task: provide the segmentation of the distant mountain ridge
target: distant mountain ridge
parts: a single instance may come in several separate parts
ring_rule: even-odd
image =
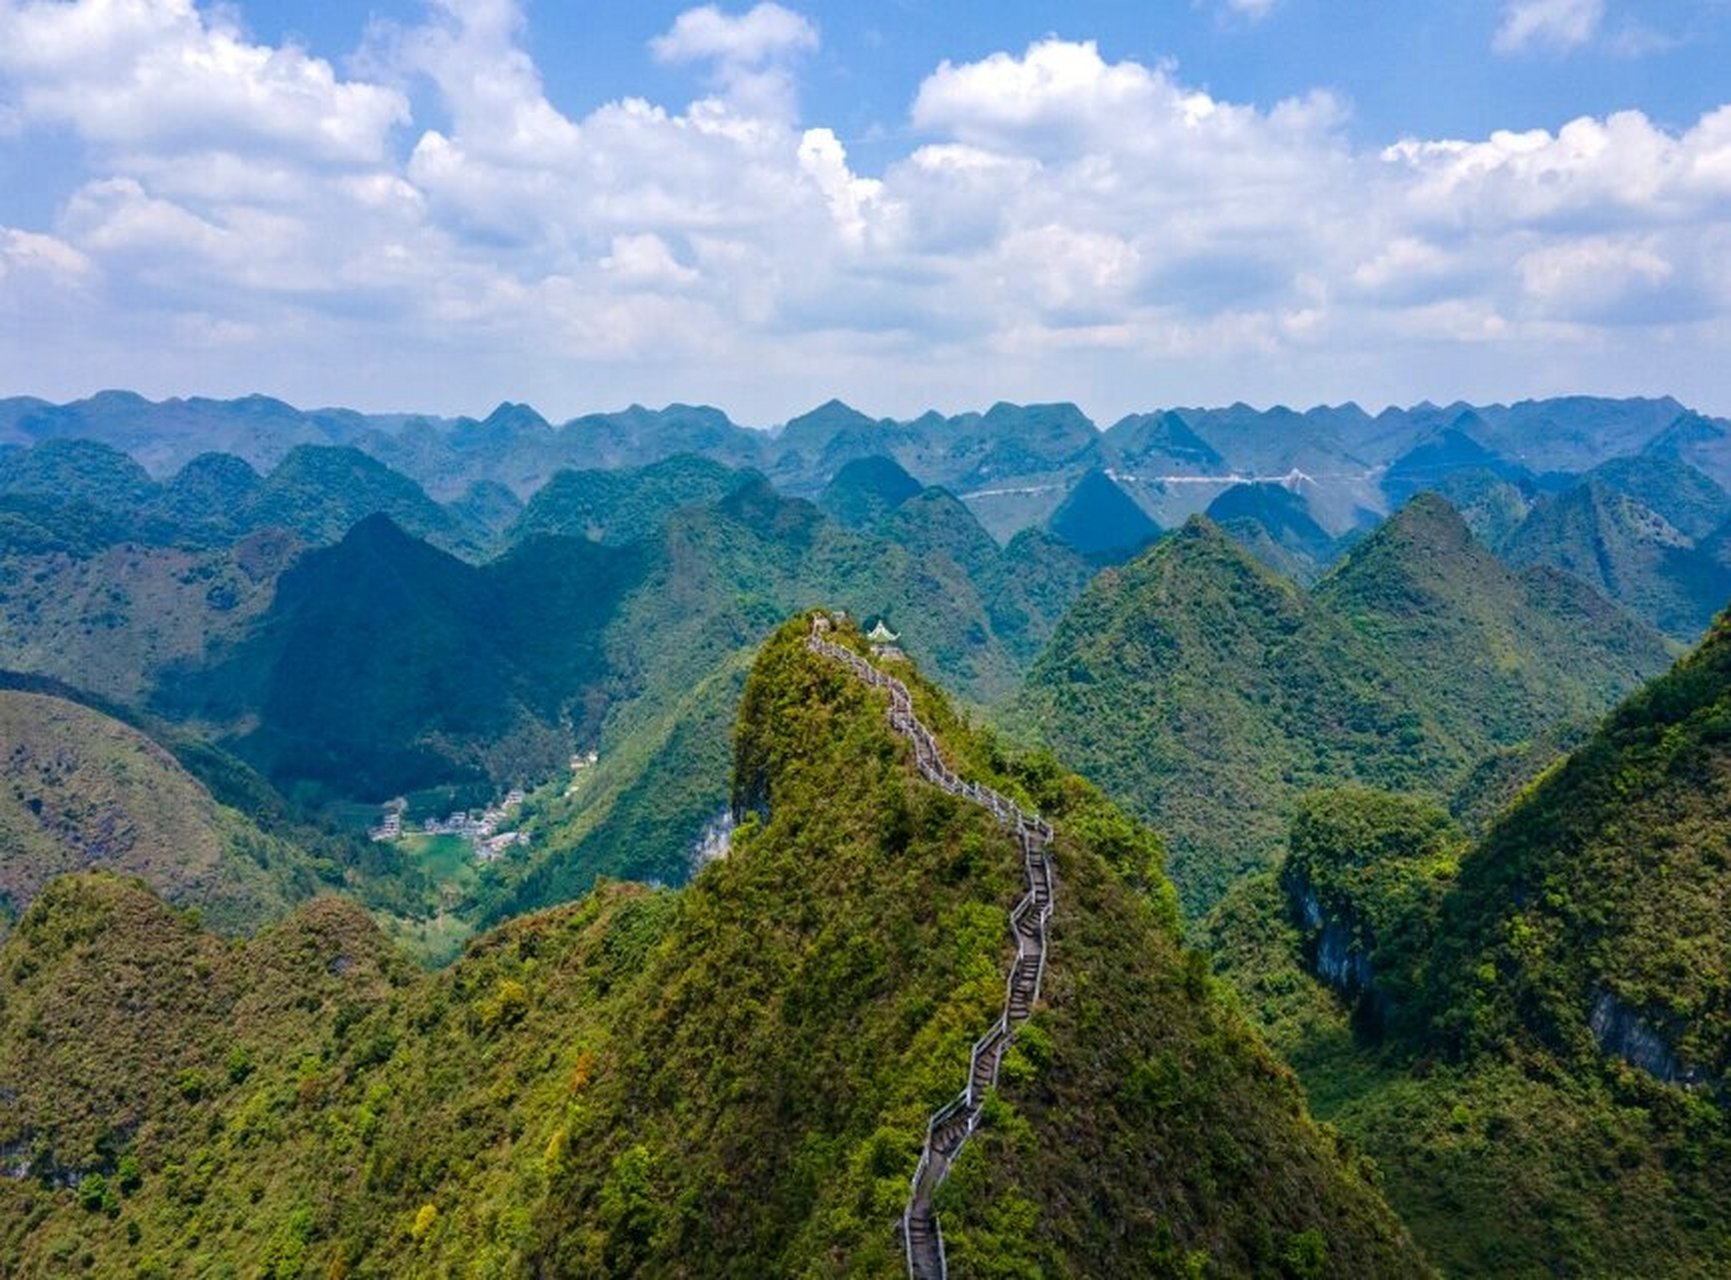
[[[967,502],[1000,541],[1049,519],[1064,495],[1088,470],[1112,468],[1153,520],[1168,527],[1201,510],[1234,482],[1304,477],[1314,517],[1334,535],[1399,504],[1413,489],[1395,464],[1406,455],[1406,472],[1473,465],[1534,475],[1579,474],[1616,456],[1668,451],[1731,486],[1731,422],[1695,414],[1671,398],[1617,400],[1577,397],[1484,406],[1423,404],[1369,414],[1358,406],[1175,408],[1127,416],[1102,431],[1072,404],[993,405],[983,412],[879,420],[835,399],[769,432],[739,425],[714,407],[677,404],[584,415],[556,425],[526,405],[504,403],[483,419],[325,409],[304,411],[267,397],[149,401],[128,392],[106,392],[61,406],[25,397],[0,401],[0,446],[76,438],[103,442],[136,458],[152,476],[166,477],[203,452],[228,452],[267,472],[298,445],[353,446],[411,477],[438,501],[453,501],[479,480],[500,483],[525,500],[561,470],[638,468],[680,453],[695,453],[731,468],[756,468],[788,492],[813,497],[850,461],[888,455],[924,485],[945,485]],[[1395,493],[1383,495],[1384,472],[1394,474]]]

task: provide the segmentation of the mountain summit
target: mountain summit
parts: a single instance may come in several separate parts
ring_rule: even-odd
[[[412,976],[385,954],[364,913],[318,902],[242,948],[220,947],[136,886],[96,876],[59,881],[0,952],[0,1077],[12,1091],[0,1139],[28,1151],[34,1178],[12,1184],[0,1212],[10,1268],[45,1275],[72,1240],[97,1274],[124,1270],[143,1243],[170,1274],[213,1255],[249,1271],[388,1275],[486,1271],[602,1276],[905,1274],[899,1222],[932,1113],[968,1080],[971,1042],[1003,1012],[1024,851],[984,806],[931,783],[879,690],[805,644],[812,622],[800,616],[768,641],[749,679],[738,729],[735,792],[742,819],[729,853],[678,894],[607,885],[586,900],[501,926],[443,974]],[[935,760],[1051,818],[1056,884],[1045,980],[936,1202],[952,1274],[1117,1275],[1183,1273],[1421,1276],[1428,1270],[1371,1183],[1308,1116],[1294,1083],[1215,990],[1201,957],[1183,950],[1157,842],[1053,765],[1006,760],[905,663],[897,665]],[[51,1058],[98,1065],[77,1073],[51,1069]],[[843,628],[840,643],[863,654],[863,639]],[[142,973],[151,1014],[136,1018]]]

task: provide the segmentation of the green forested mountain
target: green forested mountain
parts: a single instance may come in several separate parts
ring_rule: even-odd
[[[1293,800],[1306,788],[1355,779],[1446,796],[1482,756],[1527,740],[1559,719],[1594,715],[1668,661],[1668,650],[1649,629],[1577,583],[1554,574],[1511,572],[1476,544],[1457,515],[1439,499],[1423,495],[1355,550],[1310,595],[1261,567],[1211,523],[1196,520],[1128,566],[1100,575],[1060,626],[1051,645],[1033,667],[1012,718],[1171,837],[1175,879],[1192,907],[1209,905],[1236,876],[1270,861],[1282,843]]]
[[[1587,742],[1516,798],[1472,845],[1435,809],[1407,798],[1362,791],[1315,793],[1300,807],[1280,879],[1257,877],[1234,890],[1209,922],[1219,967],[1305,1082],[1313,1105],[1376,1158],[1392,1201],[1443,1268],[1465,1274],[1720,1275],[1731,1262],[1731,1111],[1726,1110],[1731,1073],[1731,925],[1724,854],[1731,832],[1723,726],[1731,703],[1731,633],[1721,621],[1696,653],[1623,704]]]
[[[1284,838],[1285,816],[1296,793],[1333,777],[1397,778],[1414,785],[1445,772],[1459,754],[1407,700],[1364,641],[1297,587],[1260,566],[1211,523],[1197,518],[1130,563],[1101,573],[1071,610],[1030,672],[1014,713],[1017,724],[1049,741],[1062,757],[1161,831],[1171,843],[1173,876],[1192,908],[1213,901],[1235,877],[1266,863]]]
[[[1731,430],[1723,419],[1715,420],[1693,411],[1685,411],[1677,414],[1663,431],[1649,439],[1639,451],[1644,455],[1677,458],[1701,470],[1722,486],[1731,485]]]
[[[1417,488],[1443,488],[1464,468],[1551,479],[1578,476],[1611,458],[1640,454],[1681,458],[1731,486],[1727,424],[1687,411],[1674,400],[1563,398],[1506,405],[1421,404],[1370,415],[1358,406],[1178,408],[1131,414],[1103,433],[1072,404],[994,405],[990,410],[891,421],[833,400],[771,432],[741,427],[716,408],[681,404],[590,413],[557,425],[524,404],[503,403],[484,419],[416,414],[366,415],[341,409],[302,411],[265,397],[147,401],[131,393],[111,392],[60,407],[27,398],[0,400],[0,447],[77,439],[96,441],[134,456],[153,477],[167,478],[201,452],[231,452],[266,474],[296,446],[353,446],[413,480],[439,501],[456,503],[477,482],[497,483],[525,501],[560,471],[636,469],[681,453],[698,454],[731,469],[756,468],[789,493],[815,497],[851,460],[889,456],[925,486],[943,485],[967,502],[1000,542],[1046,523],[1065,494],[1091,469],[1111,468],[1159,524],[1171,525],[1202,509],[1237,478],[1287,479],[1304,483],[1314,517],[1335,536],[1398,505]],[[1217,483],[1170,483],[1212,477]]]
[[[423,787],[469,783],[496,790],[560,776],[571,752],[597,748],[603,759],[570,794],[541,797],[529,825],[533,844],[489,868],[462,908],[466,918],[487,921],[581,893],[598,873],[683,882],[699,835],[726,806],[726,727],[736,703],[743,658],[784,610],[832,597],[863,617],[886,616],[908,646],[981,701],[1008,688],[1082,586],[1088,570],[1078,556],[1034,534],[1001,551],[960,503],[939,489],[909,498],[874,533],[845,529],[808,502],[785,498],[749,475],[719,502],[682,506],[648,538],[622,546],[557,535],[525,537],[499,559],[474,567],[408,536],[382,516],[363,521],[338,545],[310,553],[282,578],[268,607],[203,665],[187,665],[169,677],[153,704],[165,715],[203,727],[306,803],[339,797],[376,802]]]
[[[464,527],[452,514],[428,497],[419,485],[355,448],[345,447],[298,446],[268,474],[245,513],[249,527],[280,527],[294,530],[315,545],[334,542],[365,517],[381,513],[416,536],[455,552],[477,553],[486,543],[483,531]]]
[[[1731,752],[1723,729],[1731,710],[1731,624],[1722,618],[1697,651],[1621,706],[1590,741],[1542,779],[1501,817],[1462,865],[1455,885],[1442,907],[1434,962],[1439,978],[1428,1004],[1432,1035],[1451,1046],[1544,1052],[1575,1062],[1605,1055],[1625,1058],[1655,1077],[1723,1091],[1731,1079],[1731,886],[1725,854],[1731,843]]]
[[[1710,535],[1731,519],[1731,494],[1702,472],[1673,456],[1645,454],[1616,458],[1595,467],[1586,475],[1605,487],[1639,501],[1687,538],[1698,540]]]
[[[141,878],[170,902],[198,906],[212,925],[225,932],[245,931],[286,913],[292,903],[310,895],[319,884],[312,859],[290,844],[260,831],[249,818],[221,804],[165,750],[140,732],[89,707],[41,693],[0,689],[0,882],[0,924],[10,924],[56,875],[93,869],[109,869]]]
[[[1047,523],[1048,532],[1086,557],[1099,562],[1109,562],[1125,558],[1139,550],[1160,533],[1159,527],[1104,470],[1094,469],[1086,473],[1070,491]]]
[[[497,539],[502,539],[520,516],[525,505],[510,488],[495,480],[483,479],[475,481],[456,498],[446,504],[448,512],[462,524]]]
[[[171,671],[198,665],[240,635],[271,602],[278,577],[311,545],[335,540],[361,519],[378,512],[443,548],[476,557],[494,539],[485,501],[473,511],[438,507],[412,482],[355,449],[306,446],[294,449],[264,478],[233,454],[197,455],[164,483],[153,481],[127,457],[98,444],[54,439],[14,453],[0,473],[0,666],[46,675],[129,705],[140,706]]]
[[[192,459],[153,495],[154,505],[178,526],[201,533],[238,535],[250,525],[249,514],[258,502],[263,480],[247,462],[233,454],[205,453]]]
[[[1502,564],[1474,539],[1460,516],[1437,495],[1421,494],[1361,543],[1317,587],[1314,598],[1363,637],[1409,693],[1413,705],[1476,756],[1523,742],[1552,723],[1595,717],[1640,683],[1666,669],[1673,657],[1661,637],[1631,614],[1566,575],[1541,566],[1517,571]]]
[[[63,879],[36,902],[0,954],[0,1077],[10,1092],[0,1137],[31,1174],[0,1183],[0,1246],[9,1275],[184,1273],[226,1265],[244,1274],[902,1275],[894,1231],[929,1111],[965,1077],[969,1042],[999,1006],[1020,854],[984,811],[920,781],[877,696],[836,664],[805,651],[802,618],[769,643],[746,690],[737,750],[740,796],[768,811],[745,821],[730,853],[677,895],[618,887],[500,928],[440,975],[410,974],[357,911],[322,899],[243,947],[222,947],[136,886],[106,876]],[[916,704],[958,766],[1038,805],[1056,822],[1060,889],[1044,1001],[1023,1033],[941,1204],[953,1274],[1398,1276],[1427,1269],[1362,1171],[1307,1116],[1295,1086],[1180,947],[1153,840],[1060,770],[1003,759],[916,680]]]
[[[210,668],[190,671],[159,693],[156,704],[167,713],[234,730],[233,748],[283,785],[309,780],[354,796],[381,799],[418,786],[491,777],[500,781],[547,776],[570,754],[571,736],[556,730],[562,715],[582,712],[584,685],[603,673],[598,657],[601,630],[635,570],[632,558],[580,539],[536,540],[485,567],[473,567],[406,534],[384,515],[364,519],[336,546],[312,552],[282,576],[269,609],[250,632]],[[604,706],[574,730],[593,736]]]
[[[106,445],[79,439],[49,439],[29,449],[13,451],[0,464],[0,497],[29,499],[56,507],[101,511],[120,523],[111,539],[155,545],[216,546],[258,529],[273,528],[291,531],[314,544],[332,542],[367,515],[384,513],[410,532],[449,550],[474,555],[486,548],[488,529],[431,500],[418,484],[359,449],[347,446],[296,445],[263,477],[241,458],[225,453],[200,453],[162,483],[155,480],[132,458]]]
[[[530,499],[510,532],[513,540],[540,534],[562,534],[615,544],[630,542],[650,535],[680,506],[717,501],[740,482],[737,472],[697,455],[677,455],[638,469],[560,471]]]
[[[839,469],[824,490],[820,501],[825,510],[846,527],[863,529],[873,527],[898,506],[921,491],[921,484],[891,458],[880,454],[852,460]]]
[[[447,511],[408,480],[351,448],[299,447],[264,478],[232,455],[201,455],[160,484],[105,447],[54,442],[7,455],[31,481],[0,501],[0,662],[178,721],[236,751],[305,808],[335,817],[334,800],[380,801],[427,786],[473,786],[469,804],[516,784],[554,781],[572,752],[598,748],[605,758],[570,797],[551,792],[532,805],[535,847],[450,887],[467,921],[493,919],[579,893],[598,872],[682,882],[695,842],[726,801],[725,727],[737,698],[742,656],[785,611],[826,598],[889,620],[971,698],[985,702],[1011,687],[1088,577],[1084,560],[1036,532],[1001,550],[962,504],[940,489],[914,495],[873,528],[849,529],[754,477],[689,454],[629,472],[565,473],[542,491],[503,538],[515,497],[483,488]],[[49,473],[94,499],[125,491],[139,508],[120,512],[50,493]],[[423,900],[415,866],[403,863],[403,912]],[[478,565],[444,554],[454,548],[473,558],[491,540],[511,549]],[[318,547],[347,518],[368,513],[330,547]],[[443,546],[407,536],[394,512]],[[518,428],[502,420],[470,441]]]
[[[89,440],[49,440],[32,448],[14,451],[0,457],[0,494],[66,500],[75,498],[93,507],[120,512],[136,511],[154,498],[156,486],[142,466],[120,451]]]
[[[1483,420],[1469,411],[1463,413],[1450,425],[1421,442],[1395,460],[1383,475],[1381,488],[1394,506],[1404,505],[1415,493],[1432,488],[1456,474],[1464,472],[1487,472],[1506,482],[1520,484],[1530,482],[1531,476],[1527,469],[1505,459],[1479,442],[1471,433],[1484,430]]]
[[[1532,505],[1529,489],[1487,469],[1467,469],[1453,473],[1425,487],[1452,505],[1481,542],[1493,551],[1501,549],[1511,535],[1527,517]]]
[[[264,530],[219,547],[158,546],[129,539],[130,530],[100,516],[87,521],[60,506],[30,512],[29,527],[42,537],[13,537],[20,525],[7,526],[6,513],[0,506],[0,529],[8,534],[0,546],[0,666],[50,676],[126,705],[141,705],[170,668],[202,662],[209,649],[235,639],[270,604],[278,576],[305,550],[297,537],[279,530]]]
[[[1161,413],[1134,414],[1121,419],[1107,431],[1108,442],[1119,460],[1134,471],[1153,469],[1171,474],[1222,475],[1230,470],[1226,459],[1194,431],[1179,414],[1169,411]]]
[[[1263,565],[1304,585],[1314,581],[1338,553],[1341,544],[1314,520],[1302,495],[1282,484],[1259,483],[1234,485],[1209,504],[1205,514]]]
[[[1664,633],[1685,641],[1696,639],[1731,596],[1731,570],[1641,499],[1591,475],[1563,492],[1539,498],[1525,521],[1505,541],[1502,553],[1514,564],[1547,564],[1562,570],[1622,603]]]

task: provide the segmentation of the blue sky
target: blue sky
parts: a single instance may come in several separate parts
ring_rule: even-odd
[[[1563,49],[1540,44],[1521,56],[1493,56],[1492,44],[1505,15],[1496,0],[1283,0],[1257,20],[1225,4],[1083,0],[1062,4],[1001,0],[988,4],[909,0],[868,4],[827,2],[795,6],[818,26],[823,44],[803,84],[807,115],[835,126],[851,144],[872,132],[905,130],[908,104],[922,79],[942,60],[969,61],[1003,49],[1018,50],[1047,35],[1098,42],[1107,59],[1174,60],[1186,80],[1229,100],[1267,103],[1324,86],[1353,103],[1352,133],[1378,143],[1404,134],[1470,136],[1501,128],[1554,127],[1573,117],[1638,106],[1667,125],[1686,125],[1724,100],[1731,57],[1731,22],[1724,6],[1695,0],[1652,0],[1608,6],[1593,40]],[[688,69],[660,67],[648,53],[648,41],[670,27],[686,3],[541,3],[527,5],[526,44],[541,67],[552,101],[577,116],[609,100],[635,94],[662,101],[682,101],[701,85]],[[268,40],[298,37],[323,54],[340,59],[359,44],[369,20],[416,22],[424,6],[412,2],[366,5],[253,0],[240,9],[251,29]]]
[[[1731,404],[1731,6],[1717,0],[1204,0],[1146,3],[616,4],[394,0],[369,7],[302,0],[0,0],[0,392],[64,397],[115,384],[160,394],[266,391],[299,401],[476,411],[501,398],[529,399],[554,415],[634,401],[710,400],[753,422],[778,420],[834,393],[886,414],[980,406],[994,399],[1074,399],[1099,418],[1171,403],[1512,398],[1569,391],[1675,393],[1718,413]]]

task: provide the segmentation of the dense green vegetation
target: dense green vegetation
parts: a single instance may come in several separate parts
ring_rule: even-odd
[[[379,800],[432,783],[486,777],[502,782],[546,776],[565,762],[571,740],[554,726],[580,688],[570,675],[597,667],[601,628],[631,573],[630,559],[579,539],[531,542],[484,568],[472,567],[410,537],[383,515],[367,518],[336,546],[310,553],[285,574],[257,628],[213,667],[179,678],[157,698],[162,710],[217,725],[242,724],[232,747],[284,786],[307,781],[344,794]]]
[[[0,548],[0,650],[5,667],[49,676],[128,705],[139,706],[168,671],[203,660],[207,651],[239,637],[271,601],[277,577],[305,548],[293,535],[269,529],[218,548],[160,547],[127,540],[123,531],[81,543],[57,536],[51,542],[7,541]],[[55,508],[56,533],[65,533],[66,508]]]
[[[220,803],[166,751],[140,732],[93,709],[42,693],[0,689],[0,906],[0,928],[16,917],[55,876],[99,866],[139,877],[172,902],[198,906],[212,926],[225,932],[248,931],[286,913],[291,903],[311,895],[324,878],[341,878],[331,862],[317,863],[295,845],[260,830],[248,817]]]
[[[1104,470],[1094,469],[1083,475],[1050,518],[1046,527],[1051,534],[1091,560],[1101,563],[1117,562],[1134,554],[1159,535],[1160,528]]]
[[[164,483],[158,483],[126,453],[88,440],[52,439],[0,459],[0,495],[105,512],[125,523],[116,538],[156,545],[221,545],[247,533],[268,528],[290,530],[313,544],[333,542],[368,514],[383,513],[414,534],[450,550],[474,554],[485,548],[487,531],[434,502],[416,483],[356,448],[303,444],[290,449],[264,478],[240,457],[208,452],[194,457]]]
[[[921,492],[921,484],[892,459],[880,454],[851,460],[839,469],[824,490],[820,501],[825,510],[841,523],[850,528],[868,529],[874,527],[894,509]]]
[[[1260,566],[1210,522],[1196,520],[1129,565],[1100,575],[1073,609],[1031,672],[1013,715],[1016,726],[1036,736],[1171,838],[1175,879],[1192,910],[1205,911],[1237,877],[1270,863],[1279,854],[1297,795],[1312,787],[1356,781],[1448,798],[1487,754],[1519,747],[1560,719],[1593,716],[1669,661],[1665,644],[1637,621],[1574,581],[1543,571],[1516,574],[1476,544],[1457,515],[1434,495],[1423,495],[1359,545],[1309,594]]]
[[[1562,493],[1541,497],[1526,520],[1507,537],[1503,550],[1513,564],[1551,564],[1624,604],[1665,633],[1687,641],[1698,637],[1731,595],[1731,568],[1635,495],[1592,475]],[[1687,495],[1681,485],[1673,490],[1679,499]]]
[[[1731,1066],[1731,913],[1726,906],[1728,712],[1731,708],[1731,632],[1722,621],[1697,652],[1623,704],[1587,742],[1522,792],[1471,847],[1439,811],[1408,799],[1359,790],[1315,794],[1301,805],[1280,879],[1260,877],[1234,891],[1209,920],[1217,964],[1274,1043],[1302,1075],[1313,1105],[1378,1160],[1392,1202],[1444,1268],[1477,1275],[1534,1273],[1720,1275],[1731,1262],[1731,1116],[1726,1107]]]
[[[1340,543],[1319,525],[1311,515],[1303,496],[1284,485],[1268,483],[1234,485],[1210,503],[1205,514],[1266,567],[1304,585],[1313,582],[1341,550]]]
[[[635,470],[560,471],[529,501],[510,532],[514,540],[540,534],[563,534],[616,544],[631,542],[653,534],[672,512],[683,506],[717,501],[738,485],[739,477],[733,470],[697,455],[677,455]]]
[[[8,1274],[515,1275],[900,1275],[902,1261],[892,1232],[928,1110],[958,1085],[971,1039],[1002,1001],[1006,909],[1018,890],[1016,848],[982,811],[919,782],[872,693],[837,666],[805,652],[800,618],[770,641],[747,684],[737,748],[736,794],[754,809],[726,858],[676,895],[608,885],[581,902],[503,925],[442,974],[415,976],[358,911],[324,898],[242,947],[221,945],[133,883],[89,875],[59,881],[33,905],[0,954],[0,1079],[11,1092],[0,1141],[29,1174],[0,1184],[0,1246]],[[956,1276],[1245,1273],[1294,1276],[1424,1275],[1422,1262],[1356,1162],[1307,1119],[1294,1082],[1218,996],[1198,957],[1182,951],[1156,842],[1050,761],[1007,759],[912,673],[918,706],[960,766],[1036,804],[1057,821],[1060,897],[1047,995],[947,1193],[945,1218]]]
[[[1403,1038],[1383,1039],[1358,994],[1344,998],[1307,968],[1300,918],[1271,872],[1238,885],[1210,917],[1208,935],[1216,970],[1238,993],[1245,1011],[1302,1080],[1311,1109],[1375,1162],[1383,1190],[1428,1255],[1445,1274],[1497,1277],[1662,1275],[1707,1277],[1722,1274],[1731,1250],[1724,1226],[1731,1203],[1724,1176],[1724,1127],[1699,1110],[1618,1079],[1616,1072],[1539,1070],[1490,1053],[1456,1061],[1415,1050]]]
[[[1699,652],[1603,722],[1605,709],[1667,664],[1731,595],[1727,428],[1664,400],[1391,410],[1185,409],[1130,417],[1103,435],[1069,404],[889,422],[832,401],[773,434],[744,431],[708,407],[632,408],[556,426],[520,404],[475,421],[304,414],[273,401],[150,403],[114,393],[71,407],[0,401],[0,662],[0,739],[0,1265],[4,1275],[896,1274],[895,1219],[928,1111],[958,1085],[968,1045],[1000,1001],[1014,850],[984,815],[919,783],[871,694],[805,652],[787,614],[825,602],[901,631],[906,649],[974,707],[995,707],[1169,837],[1173,875],[1232,998],[1183,945],[1161,846],[1048,756],[1014,757],[910,673],[921,708],[960,764],[1058,819],[1061,896],[1046,996],[945,1193],[944,1222],[958,1276],[1422,1273],[1378,1187],[1447,1274],[1719,1276],[1731,1268],[1731,900],[1726,894],[1731,633],[1722,622]],[[523,781],[528,845],[487,864],[450,836],[374,845],[355,834],[395,792],[425,807],[480,803]],[[723,837],[734,805],[751,810],[724,861],[698,866],[698,836]],[[1092,573],[1206,503],[1210,513],[1089,584]],[[1321,1128],[1245,1016],[1297,1073]],[[1287,484],[1229,484],[1230,475],[1295,472]]]
[[[1411,704],[1457,741],[1473,759],[1521,743],[1559,721],[1595,718],[1630,690],[1668,667],[1672,652],[1648,626],[1576,580],[1542,567],[1513,572],[1474,540],[1458,514],[1435,494],[1421,494],[1349,553],[1315,591],[1315,599],[1354,629],[1397,677]]]
[[[448,944],[470,926],[571,898],[605,874],[680,883],[689,875],[698,838],[726,807],[727,740],[746,655],[784,611],[831,596],[864,617],[887,616],[910,648],[981,699],[1008,687],[1084,583],[1089,568],[1079,556],[1038,533],[1000,550],[961,503],[940,489],[907,497],[872,530],[847,530],[809,503],[780,496],[759,477],[744,476],[717,502],[680,503],[647,538],[612,546],[602,525],[584,524],[583,536],[526,535],[499,559],[472,566],[408,536],[382,515],[364,521],[334,547],[312,551],[280,579],[268,609],[209,665],[179,669],[156,696],[158,711],[208,729],[307,808],[346,798],[377,802],[433,785],[472,784],[488,790],[561,779],[570,753],[597,748],[602,760],[569,795],[539,795],[526,825],[532,841],[462,886],[454,911],[425,922]],[[715,480],[714,463],[678,461],[600,486],[617,517],[628,521],[668,501],[668,485]]]
[[[1281,844],[1292,798],[1306,787],[1342,777],[1391,778],[1414,784],[1447,765],[1431,729],[1392,688],[1365,644],[1294,585],[1262,568],[1210,523],[1194,520],[1135,561],[1100,574],[1062,623],[1051,645],[1033,667],[1020,702],[1018,725],[1044,736],[1064,758],[1161,831],[1172,842],[1172,875],[1193,910],[1212,902],[1240,875],[1267,863]]]
[[[1577,1062],[1604,1051],[1635,1057],[1653,1075],[1702,1082],[1723,1093],[1731,1066],[1731,900],[1726,873],[1731,821],[1726,724],[1731,716],[1731,624],[1722,618],[1698,650],[1623,705],[1588,743],[1547,774],[1494,824],[1462,869],[1441,916],[1438,968],[1450,981],[1435,993],[1434,1032],[1446,1046],[1533,1047]]]

